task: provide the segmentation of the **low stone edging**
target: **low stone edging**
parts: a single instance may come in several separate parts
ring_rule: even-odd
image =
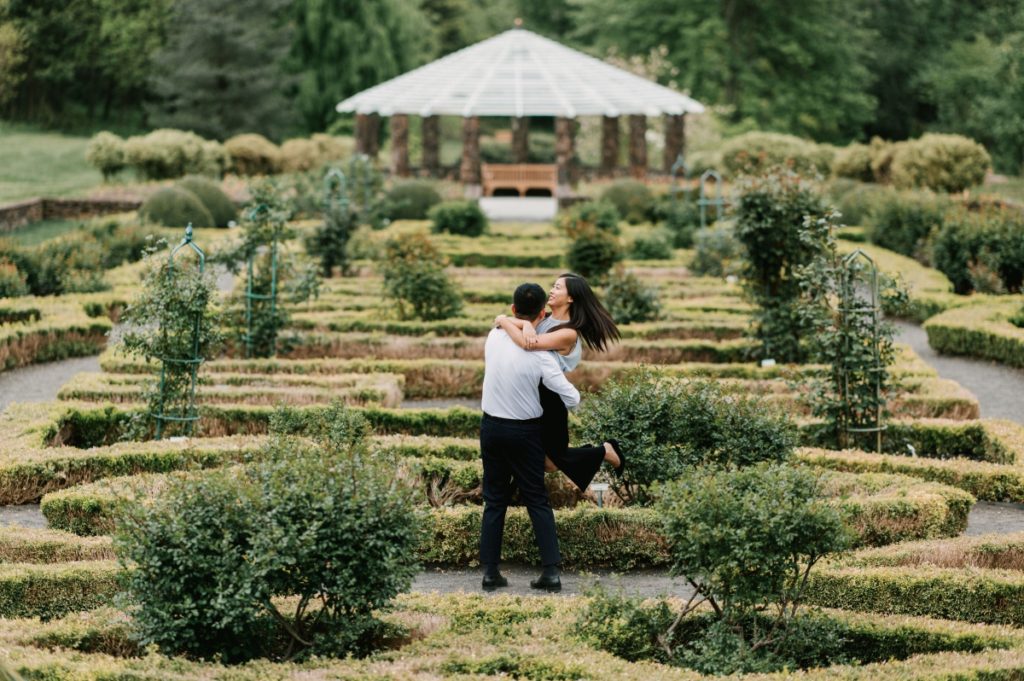
[[[137,210],[141,204],[140,200],[106,199],[70,199],[37,198],[0,206],[0,232],[10,232],[34,222],[52,219],[72,219],[93,217]]]

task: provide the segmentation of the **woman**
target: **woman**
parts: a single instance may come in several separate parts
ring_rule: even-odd
[[[614,322],[583,277],[568,272],[557,279],[549,295],[548,302],[551,312],[535,329],[529,322],[501,315],[495,320],[521,348],[533,351],[552,351],[564,372],[573,371],[581,361],[583,343],[593,350],[605,351],[609,343],[621,337]],[[562,470],[581,491],[586,489],[605,460],[620,477],[626,463],[618,441],[610,439],[601,446],[568,447],[568,413],[560,398],[541,385],[540,398],[543,409],[543,435],[547,458],[545,464],[547,471]]]

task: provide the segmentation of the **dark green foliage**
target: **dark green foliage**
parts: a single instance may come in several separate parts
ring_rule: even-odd
[[[324,223],[312,234],[305,239],[306,251],[312,256],[319,257],[321,272],[324,277],[332,277],[336,267],[342,276],[349,274],[350,265],[349,240],[358,226],[358,217],[355,212],[337,202],[332,202],[324,209]]]
[[[229,222],[236,220],[238,216],[238,211],[235,205],[227,195],[222,191],[218,185],[205,178],[197,177],[187,177],[177,183],[177,186],[195,195],[209,212],[213,221],[213,226],[224,228],[228,226]]]
[[[1020,310],[1009,318],[1010,323],[1020,328],[1024,328],[1024,306]]]
[[[0,298],[20,297],[28,294],[29,290],[25,274],[18,269],[17,265],[6,259],[0,259]]]
[[[849,180],[838,179],[832,181],[828,187],[828,194],[831,201],[839,210],[843,224],[851,226],[867,226],[872,219],[873,211],[887,200],[894,193],[891,188],[868,182],[860,182]]]
[[[948,213],[941,227],[933,236],[931,256],[934,266],[952,280],[955,292],[963,294],[975,291],[990,293],[1020,292],[1024,283],[1024,215],[1015,208],[984,208],[977,212],[959,210]]]
[[[873,205],[865,225],[869,240],[883,247],[928,263],[927,243],[930,235],[942,227],[945,216],[949,209],[949,201],[942,197],[923,192],[891,191],[873,192]]]
[[[981,184],[991,166],[991,159],[985,148],[973,140],[960,135],[926,134],[918,139],[908,141],[900,145],[894,154],[891,169],[893,185],[906,188],[923,188],[938,192],[960,192]]]
[[[617,324],[627,324],[637,322],[653,321],[657,319],[661,310],[660,302],[655,288],[645,286],[635,275],[618,268],[610,277],[604,292],[604,302],[607,309]]]
[[[695,255],[689,269],[695,274],[705,276],[726,276],[739,274],[744,266],[743,253],[743,244],[736,238],[734,222],[724,222],[694,231],[694,241]]]
[[[599,200],[613,204],[623,219],[632,224],[636,224],[648,220],[654,207],[655,201],[654,197],[647,185],[637,180],[618,180],[605,189]]]
[[[310,653],[334,656],[369,653],[381,625],[372,615],[409,587],[417,569],[415,550],[420,541],[420,522],[409,487],[395,479],[394,466],[381,459],[372,459],[358,438],[337,438],[330,423],[314,430],[315,444],[278,434],[255,461],[243,469],[229,469],[200,477],[174,480],[153,504],[131,506],[118,523],[117,548],[122,561],[133,566],[129,579],[129,593],[138,606],[133,621],[143,642],[156,644],[169,653],[237,661],[262,656],[289,658]],[[341,405],[332,405],[322,416],[328,421],[349,422]],[[291,612],[281,612],[272,597],[298,596]]]
[[[637,237],[632,243],[631,257],[638,260],[663,260],[672,258],[675,235],[666,229],[655,229],[642,236]]]
[[[630,503],[649,503],[653,483],[674,479],[694,466],[706,463],[727,466],[745,466],[761,461],[784,461],[791,455],[797,436],[795,427],[788,417],[772,409],[760,399],[728,396],[713,382],[672,379],[644,367],[620,380],[609,380],[598,395],[584,401],[579,411],[581,441],[606,441],[610,436],[618,439],[628,453],[629,463],[623,481],[615,486],[616,492]]]
[[[385,259],[381,266],[386,294],[396,305],[400,319],[439,320],[457,316],[462,308],[462,296],[444,270],[446,260],[424,234],[405,234],[389,240],[385,247]]]
[[[183,0],[173,3],[166,41],[153,58],[152,89],[157,101],[150,107],[151,122],[156,125],[190,130],[209,138],[222,139],[239,132],[254,132],[276,137],[287,129],[293,100],[284,96],[290,80],[282,70],[282,63],[292,44],[293,32],[286,16],[291,3],[281,0]]]
[[[558,225],[571,238],[575,238],[581,234],[595,230],[616,235],[620,233],[619,224],[621,215],[613,203],[605,202],[593,202],[589,201],[574,206],[560,214],[558,218]]]
[[[212,227],[216,225],[210,212],[196,195],[184,189],[175,187],[165,187],[152,195],[143,203],[139,210],[140,218],[145,221],[165,226],[176,227],[183,227],[190,223],[196,228]]]
[[[689,199],[679,192],[674,202],[667,196],[663,197],[655,208],[654,217],[656,221],[661,222],[663,227],[673,235],[673,247],[678,248],[691,248],[693,244],[693,236],[695,231],[700,228],[700,219],[699,208],[695,201]],[[714,214],[710,212],[706,217],[710,222],[714,222]]]
[[[441,203],[442,199],[433,182],[420,180],[412,180],[397,183],[386,193],[385,198],[387,215],[392,220],[422,220],[428,218],[428,211],[437,204]]]
[[[831,224],[815,218],[825,213],[823,202],[815,187],[795,175],[783,170],[777,170],[761,177],[749,178],[740,186],[735,234],[744,247],[746,263],[744,269],[745,287],[749,297],[757,306],[752,327],[752,335],[761,343],[758,356],[784,362],[801,362],[807,358],[807,343],[811,328],[800,312],[801,285],[798,276],[799,271],[824,254]]]
[[[660,599],[652,603],[636,597],[630,597],[620,591],[609,592],[599,584],[586,594],[590,600],[579,617],[577,635],[584,641],[597,648],[629,661],[651,660],[665,664],[671,661],[666,648],[670,650],[686,639],[689,632],[689,621],[682,627],[676,627],[668,636],[676,616],[667,600]]]
[[[593,283],[599,283],[603,282],[614,265],[622,259],[623,255],[617,239],[613,234],[596,228],[592,228],[579,234],[571,243],[566,258],[569,269],[579,274]]]
[[[431,228],[434,233],[446,232],[451,234],[474,237],[482,235],[487,231],[488,225],[487,217],[475,201],[449,201],[437,205],[429,210],[429,216],[432,222]]]
[[[729,140],[723,145],[722,152],[724,169],[732,176],[747,174],[759,174],[774,168],[785,167],[802,175],[809,176],[815,174],[828,176],[831,163],[831,154],[824,148],[811,141],[794,136],[768,132],[749,132]]]

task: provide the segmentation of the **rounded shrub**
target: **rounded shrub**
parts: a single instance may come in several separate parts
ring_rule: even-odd
[[[422,180],[413,180],[396,183],[387,193],[385,199],[387,216],[392,220],[421,220],[426,219],[431,208],[441,203],[442,199],[433,182]]]
[[[723,222],[695,231],[693,239],[695,254],[689,268],[695,274],[703,276],[715,276],[722,277],[739,274],[743,266],[743,246],[736,237],[733,222]]]
[[[159,190],[147,199],[139,209],[140,218],[146,222],[173,227],[184,227],[190,222],[195,228],[216,226],[214,220],[210,212],[196,195],[184,189],[175,187],[168,187]]]
[[[770,168],[781,166],[791,167],[795,172],[803,174],[814,172],[828,175],[832,152],[809,140],[786,134],[767,132],[749,132],[731,139],[724,143],[721,151],[724,168],[730,175],[747,174],[758,174]]]
[[[235,136],[225,141],[224,146],[231,159],[231,167],[237,174],[245,176],[268,175],[278,172],[281,161],[280,149],[273,143],[263,136],[258,134],[249,133]]]
[[[661,224],[672,236],[672,245],[676,248],[691,248],[693,244],[693,234],[700,226],[700,220],[699,207],[694,200],[688,200],[680,194],[674,202],[666,195],[658,203],[656,211],[656,218]],[[714,213],[710,210],[705,218],[714,222]]]
[[[125,149],[125,142],[121,137],[103,130],[92,137],[86,149],[86,161],[101,172],[105,180],[110,179],[125,168],[127,164]]]
[[[303,138],[285,140],[280,147],[280,171],[285,172],[300,172],[312,170],[318,168],[321,163],[319,152],[316,144],[311,139]]]
[[[896,191],[890,190],[874,193],[872,208],[865,225],[867,238],[874,243],[902,254],[928,261],[927,244],[930,235],[941,228],[946,214],[950,207],[950,202],[943,197],[928,193],[911,191]]]
[[[932,264],[949,278],[958,294],[966,294],[975,291],[986,293],[1019,293],[1024,285],[1024,218],[1018,210],[1002,208],[987,208],[976,212],[960,209],[948,213],[941,227],[933,235],[930,243]]]
[[[462,309],[462,295],[444,270],[446,260],[426,235],[413,233],[400,235],[387,241],[385,245],[385,256],[381,268],[383,273],[385,294],[395,303],[400,317],[427,320],[447,319],[458,315]]]
[[[869,182],[863,182],[841,178],[833,181],[829,184],[828,191],[829,196],[841,214],[843,224],[851,226],[862,226],[867,224],[874,209],[878,204],[884,201],[894,189]]]
[[[655,202],[654,197],[647,185],[637,180],[617,180],[603,192],[600,199],[610,203],[615,206],[619,214],[630,224],[636,224],[650,219]]]
[[[652,321],[658,318],[661,308],[656,289],[646,286],[633,274],[619,268],[614,271],[610,277],[604,292],[604,304],[617,324]]]
[[[895,154],[905,142],[890,142],[874,136],[868,145],[870,156],[871,169],[874,181],[880,184],[890,184],[892,180],[891,173],[891,167]]]
[[[234,204],[218,185],[204,178],[194,176],[185,178],[177,183],[178,187],[195,195],[209,212],[216,227],[227,227],[229,223],[238,217],[238,210]]]
[[[853,143],[837,150],[832,167],[832,171],[835,176],[865,182],[870,182],[874,180],[874,175],[871,165],[871,151],[867,144]]]
[[[583,402],[579,412],[579,433],[583,441],[605,441],[612,436],[621,442],[629,460],[624,478],[616,487],[616,492],[629,503],[648,503],[652,497],[652,485],[671,480],[697,465],[745,466],[762,461],[783,461],[789,458],[797,441],[796,427],[786,415],[773,409],[760,398],[725,394],[720,385],[712,382],[672,379],[651,369],[641,368],[621,379],[608,381],[599,394]]]
[[[895,186],[903,188],[926,188],[940,192],[959,192],[982,183],[991,165],[991,157],[982,145],[969,138],[959,135],[937,134],[929,133],[916,140],[909,141],[901,145],[894,154],[891,167],[892,182]]]
[[[617,235],[620,231],[619,224],[621,215],[615,205],[606,201],[594,202],[590,201],[573,206],[559,215],[558,222],[559,227],[573,240],[583,233],[595,230]]]
[[[622,253],[617,238],[609,233],[596,229],[592,229],[582,233],[574,239],[570,245],[567,255],[567,263],[570,270],[578,273],[589,281],[599,283],[603,282],[614,265],[622,259]]]
[[[156,180],[178,178],[190,173],[197,173],[207,171],[211,163],[210,155],[213,148],[202,138],[194,133],[171,129],[159,129],[142,136],[132,136],[125,141],[125,163],[145,179]]]
[[[26,275],[18,269],[17,265],[6,259],[0,258],[0,298],[10,298],[28,295],[29,291]]]
[[[673,255],[674,235],[666,229],[659,228],[650,231],[645,234],[634,239],[630,253],[631,257],[638,260],[660,260],[671,259]]]
[[[212,140],[207,140],[203,142],[201,156],[198,164],[191,168],[190,171],[201,175],[219,178],[223,176],[228,170],[231,164],[231,159],[224,146],[219,142]]]
[[[432,222],[431,228],[434,233],[445,232],[458,235],[474,237],[482,235],[488,229],[488,219],[476,201],[449,201],[437,205],[430,209],[428,215]]]

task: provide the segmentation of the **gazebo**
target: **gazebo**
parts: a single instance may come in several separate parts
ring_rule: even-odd
[[[704,112],[704,106],[689,97],[529,31],[516,27],[359,93],[337,104],[338,112],[355,112],[357,152],[377,156],[380,117],[390,117],[392,145],[391,170],[397,177],[410,175],[408,142],[409,116],[420,116],[423,148],[422,169],[433,176],[440,170],[440,115],[463,117],[460,177],[468,197],[481,196],[485,171],[503,173],[510,178],[550,167],[556,197],[570,196],[573,174],[570,166],[574,155],[574,119],[583,116],[602,116],[600,175],[613,176],[619,157],[619,117],[629,116],[629,160],[631,176],[645,178],[648,164],[646,139],[647,117],[664,116],[665,141],[663,165],[667,173],[685,144],[685,114]],[[478,120],[484,116],[512,117],[512,143],[514,166],[481,167]],[[555,117],[555,166],[531,166],[527,164],[529,117]]]

